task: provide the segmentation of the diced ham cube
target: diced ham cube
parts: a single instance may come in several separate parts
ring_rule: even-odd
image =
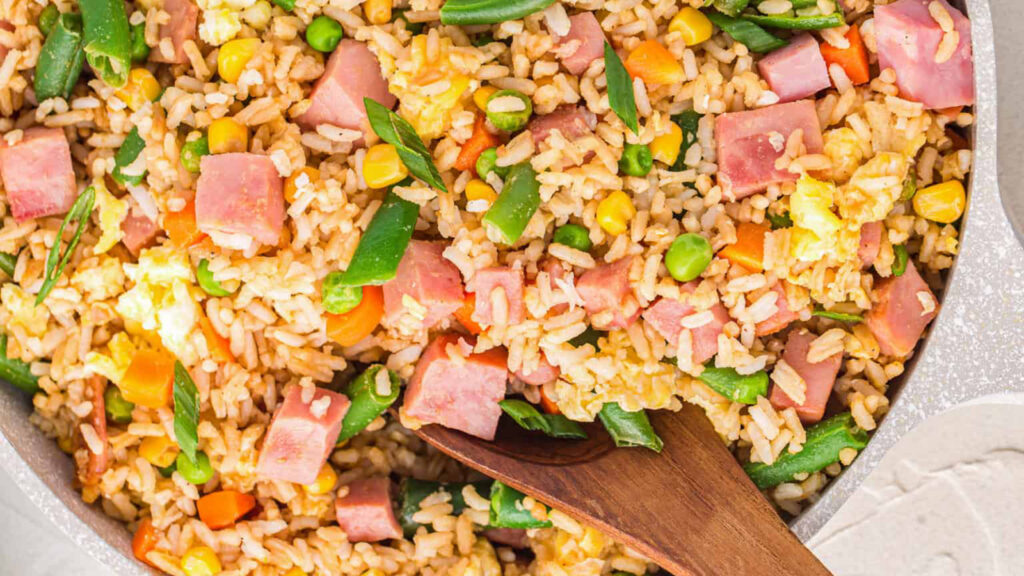
[[[199,230],[209,235],[218,246],[236,249],[247,249],[253,240],[266,245],[277,245],[283,228],[285,215],[282,179],[268,156],[248,153],[228,153],[202,156],[195,200],[196,219]]]
[[[819,44],[810,33],[804,33],[791,38],[789,45],[771,52],[758,62],[758,68],[762,76],[768,83],[774,93],[779,96],[781,102],[791,102],[812,96],[819,91],[829,87],[831,82],[826,63],[821,53]]]
[[[303,400],[303,387],[293,386],[274,415],[264,440],[257,467],[259,475],[266,478],[306,485],[313,483],[337,441],[344,417],[350,406],[350,400],[344,395],[321,388],[316,388],[309,403]]]
[[[329,58],[324,73],[314,86],[310,96],[311,106],[295,121],[306,130],[314,130],[319,124],[328,124],[352,130],[368,130],[368,123],[363,99],[368,97],[388,108],[393,108],[397,100],[389,91],[387,82],[382,75],[380,65],[376,57],[364,43],[348,39],[340,42]]]
[[[798,404],[777,385],[773,386],[770,396],[770,402],[776,409],[783,410],[790,407],[795,407],[797,413],[803,423],[808,424],[819,422],[823,416],[840,367],[843,354],[839,352],[818,363],[808,363],[807,356],[810,344],[816,339],[816,335],[806,330],[794,330],[789,335],[782,357],[801,377],[807,385],[803,404]]]
[[[539,268],[539,272],[546,272],[548,276],[549,288],[554,293],[562,293],[561,283],[565,283],[575,287],[575,282],[561,262],[557,258],[550,257],[541,262]],[[564,312],[569,309],[569,304],[563,302],[551,306],[550,312],[554,314],[559,314]]]
[[[901,96],[923,103],[926,108],[939,109],[973,105],[975,101],[971,30],[970,20],[944,0],[937,0],[952,18],[955,30],[959,36],[959,42],[949,58],[941,63],[935,60],[945,34],[937,21],[929,12],[930,0],[900,0],[894,3],[875,7],[874,25],[880,69],[892,68],[896,74],[896,81]]]
[[[170,39],[173,49],[171,55],[165,55],[159,45],[152,49],[149,58],[154,62],[178,64],[188,63],[188,58],[185,52],[184,46],[187,41],[196,39],[199,9],[197,5],[190,0],[164,0],[162,9],[170,15],[167,22],[159,26],[159,39]]]
[[[571,74],[578,76],[584,73],[593,61],[603,56],[605,36],[599,22],[592,12],[588,11],[569,16],[570,29],[568,34],[559,41],[560,46],[568,47],[572,45],[576,48],[570,53],[562,51],[560,55],[561,62]]]
[[[343,497],[338,498],[335,503],[336,518],[340,528],[346,533],[349,542],[377,542],[388,539],[402,538],[402,530],[396,518],[391,498],[391,481],[386,477],[373,477],[354,481],[348,485],[348,493]]]
[[[882,354],[894,357],[904,357],[910,354],[921,337],[926,327],[938,314],[938,303],[933,293],[917,271],[913,263],[908,261],[905,272],[900,276],[880,280],[875,286],[877,301],[865,319],[866,323],[878,342]]]
[[[25,130],[21,141],[13,145],[0,147],[0,171],[12,215],[19,222],[38,217],[61,215],[67,212],[75,202],[77,190],[69,144],[62,129],[33,127]]]
[[[460,336],[453,334],[445,334],[437,337],[428,346],[419,360],[405,393],[403,415],[423,423],[435,423],[488,440],[493,440],[502,411],[498,403],[505,395],[508,375],[506,353],[501,349],[495,348],[482,353],[469,353],[470,347],[459,345]],[[459,348],[459,358],[450,358],[448,349],[449,345]]]
[[[131,206],[126,217],[122,222],[121,226],[123,234],[122,242],[131,254],[136,257],[142,249],[150,246],[159,234],[160,229],[156,222],[148,218],[134,202]]]
[[[592,132],[598,122],[594,113],[582,107],[573,105],[562,105],[549,114],[535,116],[528,124],[527,129],[530,133],[535,143],[539,143],[547,139],[551,131],[559,130],[565,139],[572,140],[581,137]]]
[[[773,285],[772,289],[778,296],[776,301],[777,311],[774,315],[763,321],[756,324],[754,333],[758,336],[764,336],[772,334],[782,330],[794,321],[800,319],[800,310],[794,311],[789,306],[784,285],[781,281]]]
[[[625,257],[609,264],[604,264],[589,270],[580,276],[576,288],[578,293],[584,302],[584,308],[591,317],[591,321],[594,327],[599,329],[628,327],[636,320],[641,311],[629,284],[629,273],[632,262],[632,257]]]
[[[521,381],[527,384],[538,386],[544,385],[557,379],[560,375],[560,368],[549,363],[545,355],[541,353],[536,367],[529,372],[525,372],[521,369],[515,372],[515,376]]]
[[[483,536],[493,543],[514,548],[521,549],[528,548],[530,542],[525,529],[503,528],[489,528],[482,532]]]
[[[112,455],[112,450],[108,439],[107,418],[105,411],[105,399],[104,394],[107,384],[106,378],[95,374],[87,380],[86,384],[91,393],[91,399],[92,409],[86,418],[86,422],[91,426],[95,436],[91,441],[98,442],[101,448],[100,452],[95,452],[91,449],[89,440],[82,438],[83,449],[75,452],[79,480],[86,485],[94,485],[100,482],[102,476],[108,468]]]
[[[427,309],[421,325],[425,329],[430,329],[451,315],[462,306],[464,295],[461,276],[457,267],[450,261],[443,257],[444,243],[412,240],[406,249],[396,273],[396,277],[383,285],[383,291],[385,314],[385,322],[393,324],[406,312],[406,296]]]
[[[787,140],[793,132],[799,129],[803,131],[803,141],[808,153],[820,153],[823,149],[822,133],[814,103],[808,99],[795,102],[776,105],[749,111],[726,113],[717,117],[715,127],[719,163],[718,180],[727,199],[738,200],[764,190],[768,185],[797,180],[798,175],[775,167],[776,160],[784,154]]]
[[[882,235],[884,228],[882,222],[878,221],[863,224],[860,230],[860,236],[858,254],[864,268],[872,266],[879,253]]]
[[[501,288],[504,292],[504,297],[507,304],[506,325],[514,325],[522,322],[525,316],[524,297],[524,278],[522,270],[505,267],[491,267],[477,271],[470,283],[470,290],[475,294],[475,309],[472,319],[479,324],[485,326],[490,326],[495,324],[494,310],[492,304],[495,289]]]
[[[682,319],[695,313],[696,309],[688,303],[670,298],[661,298],[643,312],[642,316],[671,346],[676,346],[683,328],[681,324]],[[724,327],[731,319],[726,309],[719,302],[709,309],[713,318],[704,325],[691,329],[693,360],[693,364],[702,364],[713,357],[718,352],[718,337],[722,332]],[[697,288],[697,282],[690,282],[681,287],[684,292],[691,293]]]

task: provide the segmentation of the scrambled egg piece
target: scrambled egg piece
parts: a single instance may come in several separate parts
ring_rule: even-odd
[[[211,45],[218,46],[232,39],[240,32],[242,27],[238,10],[222,5],[228,3],[217,0],[201,0],[198,2],[203,11],[203,19],[198,28],[198,33],[201,39]]]
[[[861,140],[855,131],[847,127],[842,127],[824,132],[824,145],[823,152],[830,158],[832,165],[830,178],[837,183],[846,183],[864,160],[864,152],[861,145]]]
[[[160,338],[163,346],[178,357],[187,356],[188,338],[199,320],[200,311],[196,302],[199,294],[194,294],[192,271],[186,254],[163,246],[141,251],[137,265],[125,264],[125,273],[136,285],[118,298],[116,310],[124,320],[126,329],[130,332],[142,335],[155,332]]]
[[[412,125],[421,138],[428,140],[440,137],[450,128],[453,114],[462,109],[462,97],[469,90],[475,89],[479,84],[476,80],[471,80],[472,73],[480,66],[479,56],[470,56],[453,45],[450,38],[439,38],[440,47],[436,61],[428,61],[427,34],[413,37],[407,57],[396,62],[396,69],[390,83],[390,89],[400,102],[398,113]]]
[[[134,357],[137,347],[128,335],[122,331],[113,336],[107,345],[109,354],[101,354],[97,352],[89,352],[86,358],[85,367],[93,373],[102,375],[115,384],[119,384]]]
[[[20,327],[31,336],[40,337],[46,333],[50,316],[49,309],[44,306],[36,306],[34,296],[25,292],[15,283],[6,283],[0,290],[0,300],[11,316],[9,325]]]
[[[840,262],[848,261],[856,255],[859,239],[859,225],[843,221],[832,211],[837,190],[835,185],[829,182],[822,182],[804,174],[798,182],[795,192],[790,196],[790,211],[794,226],[791,232],[790,248],[793,256],[802,262],[816,262],[830,255]]]
[[[93,254],[102,254],[108,251],[124,237],[121,225],[128,213],[128,202],[116,198],[101,184],[94,185],[96,196],[96,201],[99,211],[99,220],[101,231],[101,236],[94,248]]]
[[[125,278],[121,263],[118,259],[107,256],[103,256],[96,259],[96,265],[86,267],[82,266],[74,272],[70,280],[71,285],[79,291],[88,295],[91,300],[104,300],[112,297],[122,292]]]
[[[881,152],[857,169],[853,174],[848,184],[840,188],[836,197],[836,202],[841,217],[852,225],[857,225],[882,220],[890,213],[902,193],[903,184],[907,177],[910,165],[907,157],[899,153]]]

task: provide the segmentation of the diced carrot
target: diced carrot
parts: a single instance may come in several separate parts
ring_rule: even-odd
[[[170,404],[173,388],[174,359],[167,354],[149,349],[140,349],[136,353],[118,386],[127,401],[150,408],[160,408]]]
[[[680,82],[686,77],[682,66],[675,56],[656,40],[651,39],[643,42],[633,49],[623,64],[631,76],[641,78],[646,85],[669,84]]]
[[[194,200],[189,199],[182,210],[177,212],[166,212],[163,216],[163,228],[167,233],[172,245],[179,248],[187,248],[201,241],[206,236],[197,228]]]
[[[132,538],[132,548],[134,556],[139,560],[156,568],[146,559],[146,555],[151,551],[155,549],[160,537],[153,525],[151,519],[147,518],[140,522]]]
[[[231,490],[223,490],[205,495],[197,501],[197,508],[200,519],[211,529],[216,530],[232,526],[254,508],[256,504],[255,498],[251,495]]]
[[[851,82],[856,86],[870,82],[870,71],[867,53],[865,46],[857,25],[852,25],[845,36],[849,43],[849,47],[844,49],[835,47],[827,42],[822,43],[820,49],[823,57],[827,65],[837,64],[842,68]]]
[[[478,159],[482,152],[489,148],[498,146],[501,142],[496,135],[492,134],[487,130],[486,123],[486,117],[482,114],[478,114],[476,119],[471,137],[464,143],[460,152],[453,166],[459,170],[475,170],[475,166]]]
[[[298,191],[298,186],[297,181],[304,173],[311,184],[314,183],[320,179],[320,173],[318,169],[310,166],[305,166],[299,171],[292,174],[284,183],[283,193],[286,200],[290,203],[294,202]]]
[[[763,260],[765,235],[770,229],[767,225],[744,222],[739,224],[736,231],[737,241],[720,250],[718,255],[725,258],[754,272],[759,272],[763,270]]]
[[[545,386],[540,386],[540,405],[543,411],[548,414],[561,414],[560,410],[555,402],[549,398],[545,392]]]
[[[343,314],[327,314],[327,336],[342,346],[352,346],[371,334],[379,324],[383,314],[383,289],[379,286],[364,286],[362,290],[363,294],[360,304],[350,311]]]
[[[476,322],[472,318],[475,311],[475,294],[471,293],[467,293],[460,308],[454,314],[456,318],[465,329],[473,335],[477,335],[483,332],[482,327]]]
[[[217,333],[208,317],[201,313],[199,321],[200,326],[207,343],[207,347],[213,360],[219,363],[233,362],[235,359],[230,349],[230,343],[226,338]]]

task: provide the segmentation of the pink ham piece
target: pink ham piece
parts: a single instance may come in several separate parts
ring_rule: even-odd
[[[918,272],[912,262],[908,262],[905,272],[901,276],[884,279],[876,283],[875,292],[878,298],[872,309],[865,318],[866,323],[878,342],[881,352],[888,356],[900,358],[910,354],[920,339],[926,327],[938,314],[938,304],[936,298]],[[927,310],[924,302],[930,302]]]
[[[216,245],[227,248],[244,249],[254,240],[265,245],[277,245],[283,228],[285,215],[282,179],[268,156],[248,153],[227,153],[202,156],[195,200],[196,219],[199,230],[210,235]]]
[[[759,70],[775,94],[779,96],[781,102],[791,102],[812,96],[819,91],[828,88],[831,84],[826,64],[822,56],[819,43],[808,33],[803,33],[792,38],[789,45],[774,51],[763,57],[758,63]]]
[[[775,161],[783,155],[789,136],[797,129],[803,130],[803,141],[808,153],[820,153],[823,149],[821,129],[814,103],[808,99],[795,102],[775,105],[750,111],[726,113],[717,117],[715,125],[719,165],[718,180],[726,197],[731,200],[738,200],[764,190],[768,185],[797,180],[799,175],[775,168]]]
[[[75,452],[76,462],[78,466],[78,478],[84,485],[94,485],[100,482],[102,476],[108,468],[113,454],[108,438],[107,423],[104,394],[107,384],[106,378],[95,374],[86,381],[86,386],[92,393],[91,401],[92,409],[86,418],[86,422],[91,425],[96,437],[102,446],[101,452],[96,453],[91,450],[82,438],[84,448]]]
[[[142,249],[150,246],[159,234],[160,228],[155,222],[151,220],[133,203],[126,218],[122,222],[121,227],[123,234],[122,242],[133,257],[137,257]]]
[[[629,283],[629,273],[632,262],[632,257],[625,257],[609,264],[604,264],[590,270],[581,275],[577,283],[577,291],[584,302],[584,308],[591,317],[592,324],[596,329],[619,328],[626,328],[635,322],[641,311],[632,293]]]
[[[311,106],[295,121],[306,130],[314,130],[319,124],[328,124],[352,130],[368,130],[368,118],[365,111],[364,98],[369,97],[387,108],[393,108],[397,100],[389,91],[387,82],[382,75],[378,60],[364,43],[348,39],[340,42],[329,58],[324,73],[314,86],[310,96]]]
[[[928,109],[939,109],[973,105],[975,101],[971,30],[970,20],[944,0],[937,0],[952,17],[954,28],[959,35],[959,43],[949,59],[940,63],[936,61],[936,54],[945,34],[929,11],[930,0],[900,0],[891,4],[875,7],[874,25],[880,69],[892,68],[896,74],[896,82],[902,97],[921,102]]]
[[[11,23],[6,20],[0,20],[0,29],[2,29],[11,32],[15,32],[15,27]],[[1,65],[9,50],[10,49],[6,46],[0,43],[0,63]]]
[[[405,416],[423,423],[433,423],[459,430],[486,440],[493,440],[502,411],[497,403],[505,397],[507,376],[507,353],[497,348],[478,354],[468,353],[469,346],[460,346],[460,337],[454,333],[437,336],[428,346],[419,360],[405,393],[403,412]],[[448,352],[449,344],[462,349],[461,358],[451,359]]]
[[[763,321],[756,324],[754,333],[758,336],[764,336],[772,334],[782,330],[794,321],[800,319],[800,311],[791,310],[789,306],[784,285],[781,281],[773,285],[772,289],[778,296],[776,301],[777,311],[774,315]]]
[[[806,424],[816,423],[822,418],[842,361],[842,352],[838,353],[818,363],[811,363],[806,359],[810,344],[816,339],[816,335],[806,330],[794,330],[789,335],[782,357],[800,376],[806,384],[805,398],[803,404],[798,404],[777,385],[773,386],[770,396],[770,402],[778,411],[794,406],[801,421]]]
[[[513,325],[521,323],[525,317],[524,299],[524,278],[522,270],[505,267],[492,267],[478,270],[470,282],[470,291],[475,294],[475,308],[472,319],[482,326],[490,326],[494,324],[494,316],[492,308],[492,292],[499,287],[503,289],[507,304],[507,325]]]
[[[464,293],[460,273],[453,263],[443,257],[444,243],[411,240],[400,262],[395,278],[383,285],[383,292],[386,323],[395,324],[405,311],[405,296],[411,298],[428,310],[422,322],[423,329],[430,329],[451,315],[463,305]]]
[[[391,498],[391,481],[386,477],[373,477],[357,480],[348,484],[348,494],[335,500],[335,509],[338,525],[346,534],[349,542],[377,542],[388,539],[402,538],[402,530],[396,518]]]
[[[879,252],[884,227],[881,221],[862,224],[860,232],[860,238],[858,252],[858,256],[862,263],[862,267],[865,268],[872,266]]]
[[[313,483],[337,441],[344,417],[350,407],[350,401],[346,396],[321,388],[316,388],[310,402],[303,402],[303,389],[297,385],[290,389],[281,405],[277,410],[268,429],[258,461],[257,472],[261,477],[305,485]]]
[[[545,355],[541,353],[536,367],[529,372],[525,372],[521,369],[514,373],[519,380],[527,384],[538,386],[544,385],[557,379],[560,375],[560,369],[556,366],[550,364]]]
[[[0,149],[0,171],[12,215],[19,222],[39,217],[62,215],[70,209],[76,198],[77,191],[69,144],[62,129],[56,128],[36,128],[26,129],[21,141],[13,145],[3,145]]]
[[[151,50],[149,59],[154,62],[177,64],[183,64],[189,62],[184,47],[187,41],[196,39],[199,9],[197,5],[190,0],[164,0],[162,9],[170,15],[168,22],[159,26],[159,39],[170,39],[173,49],[171,55],[165,55],[159,44]]]
[[[683,329],[681,322],[683,318],[695,313],[696,309],[688,303],[668,298],[661,298],[643,312],[642,316],[670,345],[675,346]],[[691,329],[693,360],[693,364],[702,364],[713,357],[718,352],[718,337],[726,323],[731,320],[727,310],[719,302],[709,309],[712,315],[711,321],[699,327]],[[697,282],[690,282],[681,287],[684,292],[691,293],[697,288]]]
[[[530,542],[525,529],[503,528],[491,528],[483,531],[482,535],[494,544],[520,549],[528,548]]]
[[[597,120],[595,115],[587,109],[573,105],[562,105],[549,114],[536,116],[529,122],[527,129],[531,134],[534,142],[539,143],[547,139],[553,130],[559,130],[566,139],[571,140],[578,138],[590,133],[596,126]]]
[[[593,61],[603,56],[605,36],[599,22],[592,12],[587,11],[570,16],[570,29],[568,34],[559,41],[560,46],[568,48],[575,46],[574,50],[570,53],[560,51],[560,58],[563,65],[571,74],[578,76],[584,73]]]
[[[558,259],[550,257],[541,262],[539,271],[547,272],[549,285],[552,292],[561,292],[560,283],[564,282],[575,287],[575,281],[570,277],[569,273]],[[554,314],[559,314],[569,309],[569,304],[563,302],[551,306],[550,312]]]

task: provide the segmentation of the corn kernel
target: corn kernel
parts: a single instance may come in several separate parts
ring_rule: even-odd
[[[497,194],[493,188],[485,182],[479,179],[474,179],[467,183],[465,191],[467,201],[474,201],[483,200],[487,202],[488,206],[492,204],[497,198]]]
[[[208,130],[208,140],[210,152],[216,154],[234,152],[245,152],[248,147],[248,136],[246,127],[232,118],[224,117],[213,121]]]
[[[626,231],[632,218],[636,215],[636,210],[630,197],[624,191],[615,191],[600,202],[597,208],[597,222],[604,231],[612,235],[619,235]]]
[[[491,95],[492,95],[499,90],[493,86],[482,86],[473,93],[473,101],[479,110],[486,112],[486,108],[487,102]]]
[[[116,96],[127,104],[130,109],[136,111],[143,107],[145,103],[156,100],[161,91],[161,86],[150,71],[145,68],[134,68],[129,73],[127,83],[115,92]]]
[[[320,178],[320,174],[319,170],[310,166],[307,166],[294,173],[286,179],[283,191],[285,199],[290,203],[295,201],[299,186],[298,181],[302,178],[304,186],[313,186]],[[307,179],[309,183],[304,183]],[[305,178],[301,177],[305,174]]]
[[[371,24],[382,25],[387,23],[391,20],[392,10],[392,0],[365,0],[363,5],[364,13],[367,19]]]
[[[913,209],[919,216],[938,223],[948,224],[954,222],[961,217],[964,211],[966,202],[966,194],[963,184],[956,180],[950,180],[917,191],[913,199]]]
[[[181,560],[181,567],[187,576],[213,576],[220,573],[222,569],[220,562],[215,551],[207,546],[197,546],[188,550],[183,556]]]
[[[165,468],[171,465],[175,460],[179,451],[178,446],[166,436],[148,436],[141,441],[138,451],[139,455],[155,466],[161,468]]]
[[[686,6],[679,11],[671,20],[669,26],[669,31],[674,32],[679,32],[682,38],[687,46],[693,46],[701,43],[711,38],[713,31],[713,26],[710,20],[699,10],[690,6]]]
[[[297,566],[294,566],[286,572],[283,576],[307,576],[303,570]]]
[[[248,63],[256,54],[260,45],[260,40],[256,38],[245,38],[232,40],[224,44],[219,50],[217,58],[217,65],[218,73],[222,79],[230,83],[236,83]]]
[[[322,495],[331,491],[334,487],[337,481],[337,475],[330,464],[325,464],[319,472],[314,483],[305,486],[304,488],[307,493],[311,495]]]
[[[675,163],[680,153],[680,148],[682,144],[683,138],[682,130],[676,123],[672,122],[668,132],[658,136],[653,139],[650,144],[650,149],[654,160],[664,163],[671,166]]]
[[[403,180],[408,174],[408,170],[399,157],[396,148],[390,144],[377,144],[368,149],[364,158],[362,171],[364,180],[369,188],[384,188]]]

